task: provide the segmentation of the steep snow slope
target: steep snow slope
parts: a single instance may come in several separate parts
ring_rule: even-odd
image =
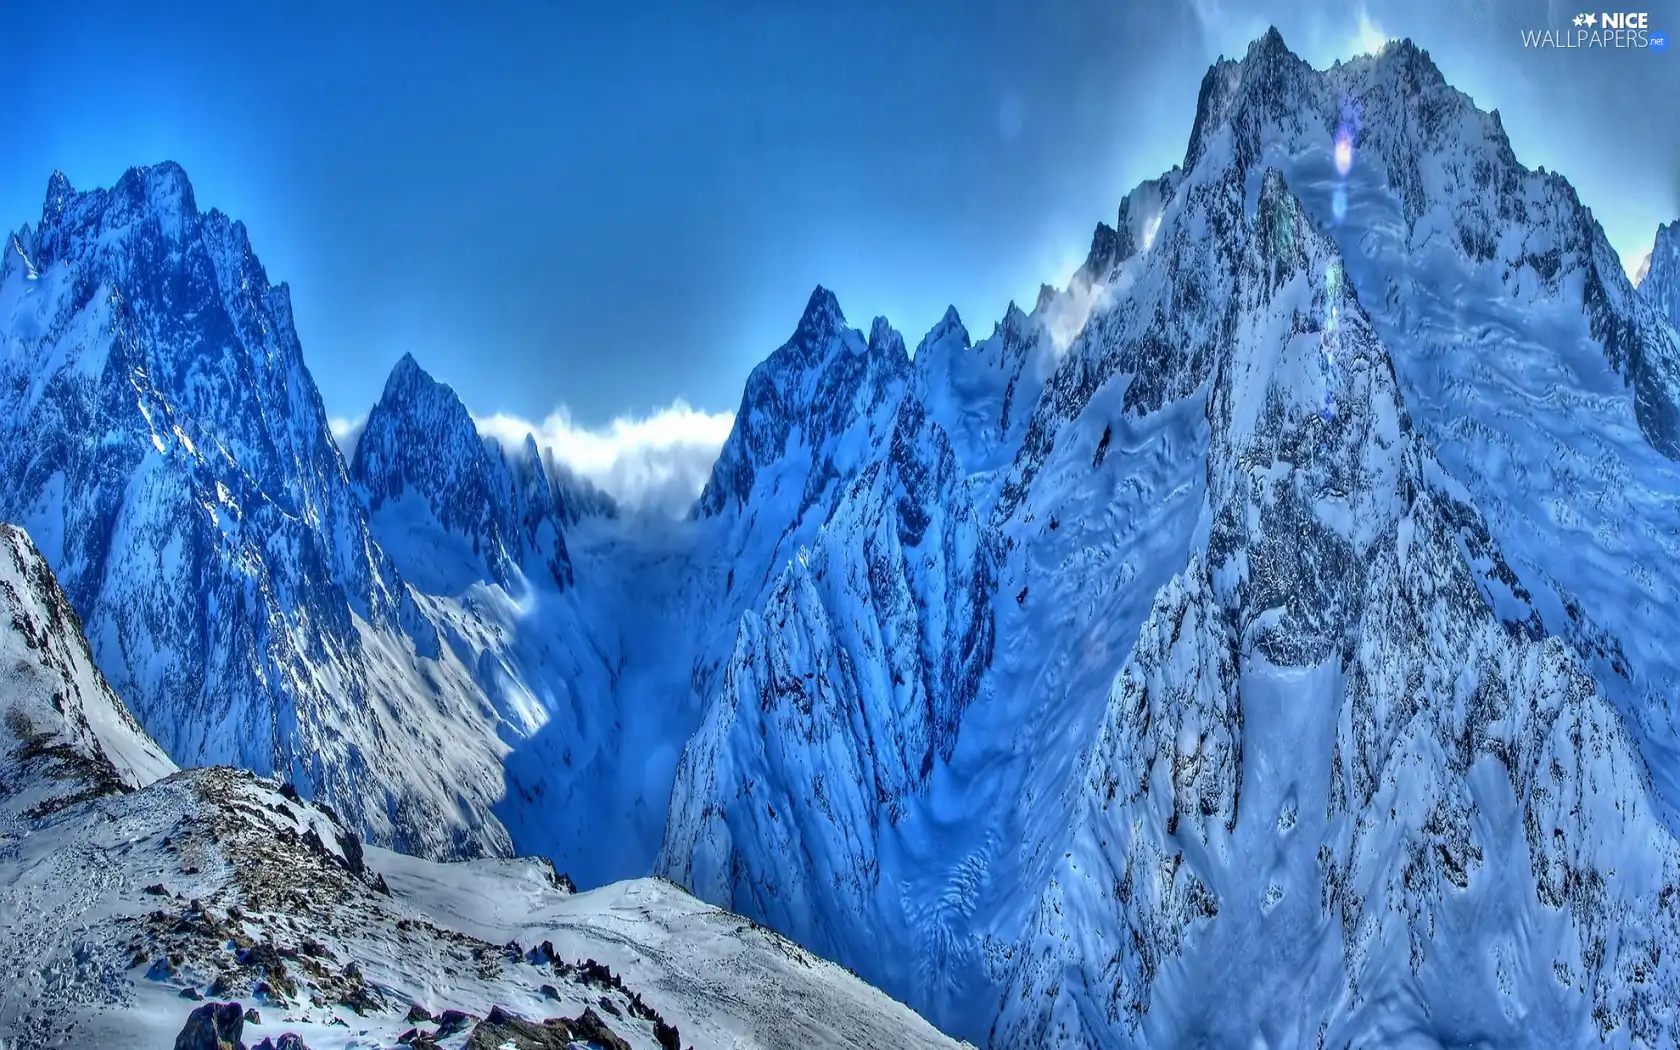
[[[137,724],[94,665],[73,609],[25,532],[13,526],[0,526],[0,614],[10,626],[0,637],[0,749],[0,825],[10,829],[20,821],[48,814],[94,796],[134,790],[175,771],[175,767]]]
[[[1281,131],[1259,134],[1258,148],[1281,165],[1320,227],[1332,233],[1346,257],[1346,274],[1393,354],[1405,394],[1423,434],[1483,517],[1491,539],[1508,564],[1484,564],[1482,588],[1501,616],[1563,638],[1589,661],[1600,690],[1621,708],[1655,773],[1665,812],[1680,798],[1680,712],[1672,702],[1680,676],[1677,652],[1657,624],[1680,597],[1680,473],[1667,440],[1652,425],[1672,411],[1672,391],[1647,378],[1680,370],[1680,337],[1654,304],[1662,280],[1635,295],[1596,224],[1561,177],[1525,170],[1512,155],[1496,118],[1479,114],[1414,47],[1398,47],[1329,72],[1319,89],[1327,110],[1334,95],[1358,100],[1362,132],[1346,176],[1338,172],[1327,142]],[[1423,206],[1407,204],[1407,184],[1419,186]],[[1431,145],[1422,152],[1398,127]]]
[[[1654,1044],[1671,1028],[1676,975],[1658,946],[1673,937],[1680,849],[1649,807],[1645,767],[1615,714],[1567,646],[1500,619],[1480,589],[1474,560],[1488,551],[1481,522],[1411,428],[1388,356],[1344,282],[1332,242],[1315,231],[1277,170],[1267,172],[1236,290],[1244,316],[1212,399],[1207,533],[1184,572],[1162,591],[1110,699],[1078,790],[1083,813],[1043,901],[995,1038],[1006,1046],[1172,1045],[1240,1041],[1255,1032],[1284,1045],[1464,1043],[1575,1045],[1597,1037]]]
[[[528,440],[521,452],[511,455],[481,435],[456,395],[406,356],[395,368],[358,444],[350,475],[369,501],[371,534],[417,592],[417,602],[441,628],[446,648],[471,674],[484,699],[486,720],[507,750],[499,758],[504,789],[493,809],[519,852],[550,857],[585,887],[648,873],[659,844],[677,754],[698,719],[689,680],[701,622],[689,611],[699,602],[691,569],[700,529],[674,529],[652,521],[618,521]]]
[[[137,172],[108,194],[77,195],[55,180],[43,229],[18,234],[0,267],[0,391],[15,429],[0,481],[0,509],[29,523],[89,623],[98,660],[173,748],[297,776],[381,840],[436,854],[517,849],[551,855],[589,884],[654,868],[852,968],[948,1028],[1002,1046],[1230,1042],[1259,1031],[1269,1043],[1654,1043],[1672,1031],[1673,825],[1680,720],[1672,710],[1680,339],[1661,307],[1659,262],[1637,293],[1566,181],[1519,165],[1495,116],[1478,113],[1409,42],[1323,72],[1309,69],[1272,33],[1206,76],[1184,164],[1129,193],[1075,275],[975,343],[953,311],[911,353],[884,319],[859,332],[819,287],[790,339],[752,373],[730,438],[690,521],[657,530],[582,515],[543,452],[487,446],[453,393],[403,361],[347,476],[298,357],[283,303],[218,215],[199,216],[174,168]]]

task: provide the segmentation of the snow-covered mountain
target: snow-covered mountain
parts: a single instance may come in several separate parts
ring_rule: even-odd
[[[512,853],[513,840],[496,811],[510,795],[511,756],[538,735],[581,737],[571,683],[609,680],[609,655],[556,616],[535,639],[518,627],[563,598],[573,576],[562,529],[609,507],[531,451],[511,457],[479,440],[456,399],[409,364],[398,370],[363,439],[354,480],[344,465],[296,339],[286,286],[270,284],[240,223],[198,207],[184,172],[168,164],[128,172],[113,189],[77,193],[61,175],[51,180],[41,222],[9,238],[0,269],[0,424],[8,429],[0,461],[0,515],[30,530],[82,618],[98,665],[150,732],[181,765],[227,763],[293,780],[306,795],[327,799],[376,842],[431,856]],[[432,457],[409,455],[420,432]],[[489,589],[465,589],[481,575]]]
[[[10,628],[0,632],[0,661],[6,668],[0,687],[0,821],[9,834],[22,822],[47,816],[91,798],[132,791],[177,771],[175,766],[135,721],[94,664],[76,614],[32,542],[21,529],[0,525],[0,613]]]
[[[1224,1043],[1259,1030],[1284,1046],[1393,1041],[1403,1031],[1519,1042],[1648,1041],[1668,1028],[1674,978],[1655,946],[1672,934],[1673,668],[1657,608],[1670,608],[1680,339],[1630,284],[1597,225],[1563,180],[1519,165],[1494,115],[1479,114],[1409,42],[1319,73],[1269,34],[1243,58],[1209,70],[1184,164],[1132,194],[1071,284],[1002,327],[1038,326],[1052,364],[992,501],[994,457],[969,435],[1007,432],[1006,399],[949,377],[964,339],[930,335],[931,393],[909,386],[896,417],[933,416],[917,478],[967,477],[967,486],[888,483],[894,501],[864,499],[898,448],[864,417],[822,429],[863,464],[836,483],[847,494],[748,615],[678,777],[661,870],[844,961],[949,1027],[1000,1046]],[[959,636],[984,651],[978,676],[905,677],[897,664],[941,668],[895,632],[906,621],[951,623],[972,606],[987,611]],[[879,538],[918,518],[971,520],[980,524],[921,532],[884,560]],[[939,743],[923,769],[899,773],[904,739]],[[795,430],[744,401],[747,436]],[[764,530],[768,502],[742,499],[739,515]],[[727,451],[719,476],[744,476]]]
[[[42,227],[15,235],[0,273],[0,390],[14,431],[0,462],[0,513],[29,526],[88,626],[95,661],[178,763],[226,761],[294,778],[377,842],[432,854],[546,854],[588,886],[652,870],[845,966],[955,1034],[998,1048],[1163,1045],[1571,1044],[1658,1045],[1673,1038],[1680,784],[1680,645],[1669,626],[1680,598],[1680,343],[1671,291],[1680,280],[1668,226],[1638,291],[1567,180],[1520,164],[1496,115],[1478,111],[1411,42],[1314,71],[1273,32],[1207,71],[1183,163],[1127,194],[1076,273],[976,341],[952,310],[910,351],[885,318],[854,330],[831,292],[815,290],[789,339],[750,375],[731,436],[687,522],[607,518],[534,441],[511,451],[483,439],[454,393],[404,358],[345,468],[300,359],[282,288],[269,288],[235,223],[195,208],[178,168],[140,169],[111,191],[77,195],[55,179]]]

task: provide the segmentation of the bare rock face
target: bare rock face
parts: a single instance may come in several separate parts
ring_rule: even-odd
[[[207,1003],[193,1011],[175,1042],[175,1050],[246,1050],[241,1038],[245,1021],[243,1008],[236,1002]]]
[[[631,1050],[630,1044],[615,1032],[589,1007],[576,1019],[551,1018],[539,1023],[527,1021],[495,1007],[488,1017],[475,1026],[465,1045],[466,1050],[564,1050],[580,1042],[606,1050]]]

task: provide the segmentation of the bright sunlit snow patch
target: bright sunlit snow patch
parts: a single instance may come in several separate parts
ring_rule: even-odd
[[[568,407],[562,406],[538,423],[501,413],[475,419],[480,432],[514,449],[522,445],[527,434],[579,476],[595,484],[623,508],[679,516],[697,499],[735,419],[731,412],[705,413],[680,400],[645,417],[621,416],[597,429],[575,423]]]
[[[1161,215],[1158,210],[1143,223],[1142,246],[1146,252],[1153,244],[1161,222]]]

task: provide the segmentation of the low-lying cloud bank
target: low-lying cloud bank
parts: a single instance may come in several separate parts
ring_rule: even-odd
[[[647,416],[620,416],[599,429],[578,425],[564,406],[537,422],[502,413],[474,418],[480,432],[510,448],[521,447],[527,434],[571,471],[605,491],[623,510],[682,516],[700,494],[734,422],[733,412],[709,413],[695,409],[680,400]]]
[[[481,435],[495,439],[510,451],[522,448],[526,434],[533,434],[539,446],[572,473],[602,489],[623,512],[647,512],[678,517],[684,515],[700,493],[732,427],[735,415],[730,412],[710,413],[698,410],[679,400],[646,416],[619,416],[603,427],[591,428],[576,423],[565,405],[538,422],[503,413],[473,417]],[[330,429],[348,466],[366,423],[366,416],[329,418]]]

